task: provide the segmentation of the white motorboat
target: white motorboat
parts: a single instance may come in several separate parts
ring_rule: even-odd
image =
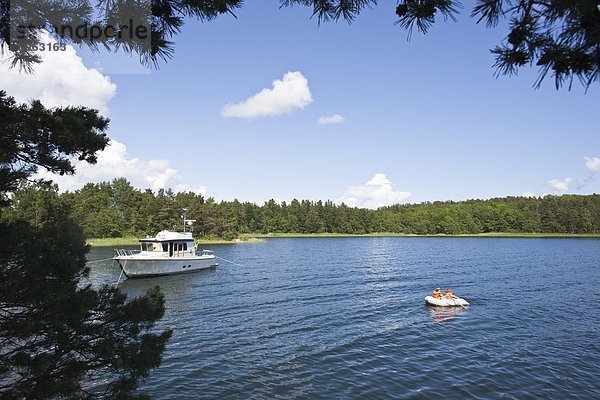
[[[425,302],[429,305],[443,307],[455,307],[453,306],[464,307],[469,306],[469,303],[465,300],[459,297],[454,296],[451,298],[435,298],[432,296],[425,296]]]
[[[116,254],[113,258],[119,265],[126,277],[135,278],[187,273],[218,266],[215,255],[209,250],[196,250],[191,232],[185,232],[185,225],[191,226],[195,221],[186,219],[185,215],[186,209],[184,209],[184,232],[177,232],[165,230],[160,232],[153,238],[149,237],[140,240],[140,250],[115,249]]]

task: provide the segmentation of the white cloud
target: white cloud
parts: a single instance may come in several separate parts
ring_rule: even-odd
[[[294,72],[287,72],[282,79],[273,81],[273,87],[264,89],[253,96],[239,103],[225,105],[221,113],[222,117],[252,118],[269,116],[273,116],[290,113],[297,109],[302,109],[313,101],[308,84],[308,81],[300,71]]]
[[[339,114],[334,114],[330,116],[323,116],[319,118],[318,117],[317,124],[323,125],[332,124],[339,124],[345,121],[345,117]]]
[[[48,51],[41,53],[42,62],[33,66],[35,73],[31,74],[20,72],[18,67],[10,68],[10,58],[13,53],[6,49],[0,57],[0,87],[19,102],[28,102],[35,99],[39,99],[43,105],[49,108],[59,106],[84,106],[97,109],[104,115],[109,115],[108,103],[116,93],[116,85],[108,78],[95,69],[86,67],[72,46],[66,46],[65,51]],[[43,43],[57,43],[54,39],[47,34],[43,36]]]
[[[171,188],[175,191],[192,191],[205,195],[207,191],[207,187],[192,188],[188,185],[182,183],[183,179],[176,169],[170,167],[168,161],[159,159],[145,160],[131,157],[127,152],[126,145],[112,139],[106,149],[98,155],[98,161],[94,166],[82,161],[76,161],[76,174],[72,176],[52,174],[46,171],[39,173],[38,177],[52,180],[59,185],[61,191],[79,189],[89,182],[97,183],[104,181],[110,181],[115,178],[124,177],[130,181],[133,186],[142,189],[150,188],[154,191],[163,188]]]
[[[522,197],[530,198],[534,198],[537,197],[534,193],[530,192],[524,192],[522,195]]]
[[[600,157],[584,157],[586,169],[587,168],[589,172],[595,173],[600,172]]]
[[[338,199],[338,202],[347,204],[348,206],[375,209],[379,207],[395,204],[405,201],[411,196],[411,192],[396,191],[393,189],[391,181],[382,173],[377,173],[366,184],[351,186],[347,189],[342,197]]]
[[[571,177],[569,177],[562,180],[556,179],[552,179],[548,181],[547,182],[550,188],[555,192],[561,193],[562,194],[570,190],[569,186],[573,180]]]

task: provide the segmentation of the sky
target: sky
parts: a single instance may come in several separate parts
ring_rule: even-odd
[[[538,74],[535,67],[523,70],[515,77],[494,77],[492,48],[501,41],[507,30],[486,28],[469,17],[472,4],[467,2],[457,22],[439,20],[426,36],[414,31],[410,42],[405,31],[395,25],[394,2],[383,1],[371,11],[366,10],[350,25],[344,22],[318,24],[307,7],[280,8],[277,0],[247,2],[234,16],[224,15],[209,23],[189,19],[176,37],[174,58],[151,72],[140,66],[136,56],[100,54],[69,46],[65,52],[46,54],[34,75],[24,75],[0,63],[0,87],[23,103],[39,97],[46,106],[81,105],[96,108],[111,120],[108,135],[112,141],[95,166],[80,164],[74,177],[53,177],[62,190],[75,190],[87,182],[107,181],[123,175],[139,188],[191,190],[219,200],[251,201],[260,204],[272,198],[288,202],[292,199],[329,200],[354,206],[374,208],[395,203],[418,203],[428,201],[572,193],[579,194],[600,193],[600,88],[597,83],[587,91],[576,81],[571,90],[556,90],[550,78],[537,90],[532,87]]]

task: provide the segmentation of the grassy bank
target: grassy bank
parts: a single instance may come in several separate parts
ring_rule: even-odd
[[[255,236],[249,237],[242,237],[231,240],[217,239],[196,240],[196,242],[202,245],[209,244],[230,244],[253,243],[257,243],[264,242],[264,239],[253,237]]]
[[[92,238],[86,239],[86,243],[94,247],[113,247],[138,245],[138,238]]]
[[[485,237],[496,238],[600,238],[600,234],[535,233],[494,233],[464,234],[448,235],[444,234],[428,235],[389,233],[355,234],[322,233],[314,234],[292,233],[270,233],[268,234],[257,234],[253,235],[245,234],[236,239],[228,240],[217,238],[203,239],[196,242],[202,245],[227,244],[246,243],[259,243],[268,238],[324,238],[347,237],[454,237],[477,238]],[[138,244],[138,238],[93,238],[87,240],[87,243],[95,247],[108,247],[133,246]]]
[[[139,238],[135,237],[128,237],[124,238],[91,238],[86,240],[86,243],[94,247],[111,247],[134,246],[138,245]],[[239,239],[227,240],[218,238],[214,238],[202,240],[197,240],[195,241],[201,245],[227,244],[242,243],[254,243],[263,242],[265,239],[260,239],[253,236],[242,235]]]
[[[491,233],[469,234],[460,234],[450,235],[446,234],[424,235],[411,234],[391,233],[354,234],[346,234],[324,233],[313,234],[291,233],[280,233],[258,234],[253,236],[257,238],[318,238],[341,237],[470,237],[515,238],[600,238],[600,234],[579,234],[557,233],[508,233],[495,232]]]

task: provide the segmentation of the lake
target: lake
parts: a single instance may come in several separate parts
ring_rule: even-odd
[[[119,287],[133,297],[154,285],[159,284],[166,295],[166,313],[159,325],[174,331],[163,357],[162,366],[152,372],[140,390],[156,398],[182,399],[213,398],[289,399],[294,398],[494,398],[513,399],[536,398],[600,398],[598,367],[600,360],[599,324],[600,310],[600,239],[557,239],[357,237],[351,238],[292,238],[270,239],[263,243],[210,246],[218,256],[244,266],[234,265],[220,260],[219,268],[185,275],[122,281]],[[449,288],[472,304],[468,309],[438,309],[425,306],[423,298],[436,287]],[[95,282],[116,282],[120,271],[109,263],[93,265],[92,278]],[[90,260],[112,256],[112,249],[96,248],[91,251]]]

